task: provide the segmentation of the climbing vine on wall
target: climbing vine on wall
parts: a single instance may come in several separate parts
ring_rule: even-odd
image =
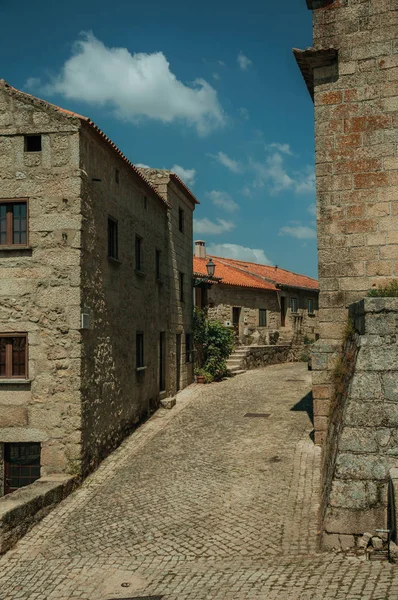
[[[204,375],[207,382],[221,379],[227,375],[227,370],[226,361],[233,349],[234,345],[234,340],[233,331],[217,321],[209,321],[205,312],[195,308],[194,315],[194,327],[195,373],[197,375]]]

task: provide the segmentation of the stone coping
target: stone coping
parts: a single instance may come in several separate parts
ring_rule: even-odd
[[[398,297],[367,297],[350,306],[350,310],[354,310],[358,314],[385,312],[393,311],[394,312],[398,311]]]
[[[4,553],[14,546],[17,541],[21,538],[40,520],[77,487],[78,481],[76,477],[60,474],[54,474],[39,479],[32,484],[20,489],[9,495],[0,498],[0,554]]]

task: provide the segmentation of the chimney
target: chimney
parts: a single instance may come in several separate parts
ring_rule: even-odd
[[[206,245],[205,241],[200,240],[196,240],[198,241],[195,241],[195,257],[202,258],[206,258]]]

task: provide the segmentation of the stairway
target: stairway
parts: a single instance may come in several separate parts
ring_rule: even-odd
[[[279,330],[279,337],[277,343],[278,346],[288,346],[292,345],[293,341],[294,334],[295,333],[290,330],[283,329]]]
[[[230,376],[234,376],[245,372],[246,370],[243,364],[243,360],[247,355],[249,351],[249,347],[243,346],[238,346],[232,353],[226,362],[228,372]]]

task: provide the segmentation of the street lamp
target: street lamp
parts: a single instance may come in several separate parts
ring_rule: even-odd
[[[216,266],[214,262],[213,263],[212,258],[210,258],[208,263],[206,265],[207,273],[210,278],[212,278],[214,275]]]

